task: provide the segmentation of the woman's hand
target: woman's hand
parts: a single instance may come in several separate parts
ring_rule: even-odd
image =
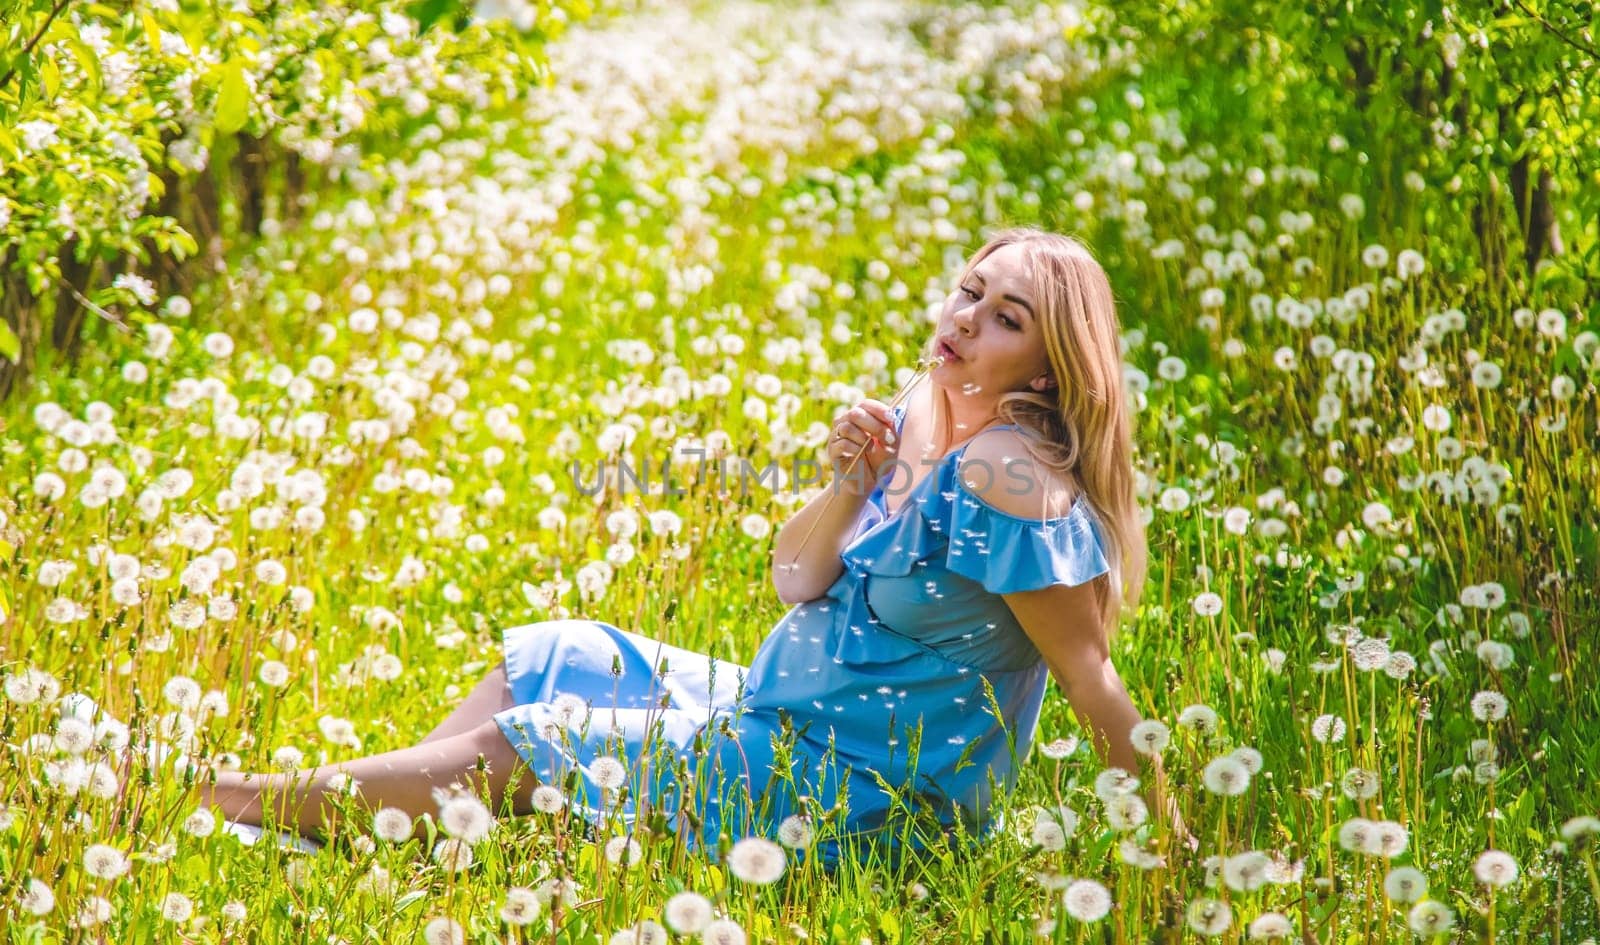
[[[892,469],[898,454],[898,444],[894,431],[894,418],[889,408],[878,400],[866,399],[835,417],[833,428],[826,446],[826,452],[840,488],[855,495],[869,494]]]
[[[1172,849],[1184,848],[1191,852],[1197,852],[1199,847],[1199,838],[1189,831],[1176,798],[1171,794],[1166,794],[1162,801],[1165,816],[1172,831]]]

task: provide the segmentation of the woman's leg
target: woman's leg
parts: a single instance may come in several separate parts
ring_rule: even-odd
[[[265,805],[271,804],[279,824],[294,823],[302,834],[317,836],[328,834],[334,812],[327,799],[339,795],[328,784],[333,775],[343,773],[355,779],[353,805],[369,811],[384,807],[399,807],[413,816],[436,809],[433,791],[460,783],[489,796],[494,811],[502,811],[509,792],[515,814],[531,813],[529,798],[535,779],[526,775],[526,766],[493,720],[485,719],[467,731],[408,748],[312,769],[280,774],[216,773],[216,783],[201,785],[202,803],[218,807],[231,820],[260,825]]]
[[[503,660],[481,680],[463,702],[418,744],[427,744],[443,738],[468,732],[487,721],[498,712],[513,707],[514,703],[505,670]]]

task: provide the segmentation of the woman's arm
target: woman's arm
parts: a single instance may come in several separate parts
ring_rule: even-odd
[[[1038,590],[1005,595],[1005,600],[1042,656],[1074,711],[1087,726],[1098,754],[1106,763],[1136,773],[1141,769],[1131,741],[1131,728],[1142,720],[1113,664],[1099,621],[1099,610],[1092,581],[1076,586],[1056,585]]]
[[[774,547],[773,582],[781,601],[789,605],[820,597],[844,570],[839,557],[850,529],[889,463],[897,456],[898,448],[893,436],[893,416],[886,405],[874,400],[865,400],[836,417],[826,451],[830,482],[779,529]],[[865,443],[865,455],[854,461]]]

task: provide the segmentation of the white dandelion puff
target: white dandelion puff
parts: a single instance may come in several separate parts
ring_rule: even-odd
[[[1192,729],[1201,734],[1211,734],[1217,730],[1219,723],[1219,717],[1215,710],[1203,704],[1196,704],[1185,707],[1180,713],[1177,720],[1180,726]]]
[[[449,918],[440,916],[430,920],[424,927],[423,936],[426,945],[464,945],[465,939],[465,933],[463,927],[455,921]]]
[[[1285,914],[1274,911],[1264,912],[1248,925],[1248,937],[1252,940],[1268,941],[1289,939],[1293,934],[1293,926],[1291,921]]]
[[[1213,793],[1226,796],[1234,796],[1242,794],[1248,789],[1251,778],[1249,770],[1236,758],[1230,755],[1216,758],[1205,766],[1202,779],[1205,788]]]
[[[624,764],[615,758],[607,756],[602,756],[589,765],[589,774],[594,783],[603,789],[614,790],[621,787],[625,782],[627,775],[627,770]]]
[[[1430,937],[1447,932],[1455,926],[1455,915],[1449,907],[1435,900],[1424,900],[1416,904],[1410,911],[1407,918],[1408,925],[1416,935]]]
[[[1232,925],[1232,909],[1223,901],[1202,897],[1191,902],[1186,913],[1187,921],[1190,928],[1201,935],[1212,937],[1220,935]]]
[[[1159,757],[1170,744],[1171,732],[1166,724],[1158,720],[1143,720],[1132,727],[1130,739],[1135,750],[1150,757]]]
[[[1071,917],[1081,922],[1093,922],[1102,919],[1110,912],[1113,903],[1109,891],[1101,883],[1087,879],[1079,879],[1069,884],[1063,895],[1065,909]]]
[[[785,854],[778,844],[760,837],[747,837],[736,842],[728,854],[727,861],[729,871],[741,881],[756,885],[772,884],[782,877],[787,865]]]
[[[1424,873],[1414,867],[1400,866],[1390,870],[1384,881],[1385,895],[1393,901],[1401,903],[1413,903],[1421,899],[1428,889],[1428,882]]]
[[[486,806],[474,796],[455,796],[440,806],[439,822],[441,830],[448,836],[460,839],[469,844],[476,844],[489,834],[495,825],[494,819]]]
[[[1508,699],[1500,693],[1490,690],[1483,690],[1474,695],[1471,701],[1471,712],[1478,721],[1490,723],[1498,722],[1506,717],[1509,707]]]
[[[411,838],[414,828],[413,819],[405,810],[395,807],[386,807],[377,811],[373,816],[373,833],[378,839],[391,843],[401,843]]]
[[[1510,854],[1497,850],[1488,850],[1481,854],[1473,864],[1474,874],[1481,883],[1496,888],[1502,888],[1516,881],[1520,873],[1519,867],[1516,861]]]
[[[540,901],[534,891],[526,887],[512,887],[507,889],[500,913],[501,919],[509,925],[516,927],[526,926],[538,918],[542,909]]]
[[[95,878],[105,880],[112,880],[120,877],[128,871],[129,862],[126,856],[117,848],[104,844],[94,844],[85,849],[83,856],[83,863],[85,871]]]
[[[688,935],[700,933],[710,924],[714,917],[713,907],[707,897],[691,891],[677,893],[668,899],[663,908],[663,918],[667,926],[677,934]]]

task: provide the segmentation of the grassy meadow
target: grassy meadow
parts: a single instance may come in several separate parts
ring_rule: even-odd
[[[1600,410],[1596,298],[1578,279],[1512,280],[1484,260],[1473,221],[1446,213],[1452,171],[1272,107],[1222,112],[1118,29],[1112,11],[1077,5],[875,3],[791,6],[651,2],[574,27],[548,49],[552,82],[507,106],[418,123],[295,207],[269,206],[262,236],[232,250],[228,268],[127,336],[110,331],[74,365],[47,364],[0,407],[0,929],[13,942],[1180,942],[1592,942],[1600,932],[1600,700],[1596,664]],[[1117,292],[1153,561],[1143,604],[1113,648],[1199,849],[1185,849],[1103,769],[1055,687],[1001,830],[980,848],[828,873],[792,851],[777,883],[751,883],[649,831],[587,838],[564,812],[498,820],[476,843],[427,841],[394,842],[354,829],[313,855],[237,841],[191,787],[209,763],[257,770],[332,762],[415,743],[499,657],[501,629],[541,619],[590,617],[742,664],[785,611],[770,583],[772,534],[809,494],[784,476],[749,491],[695,478],[700,452],[784,468],[820,454],[832,415],[866,395],[887,400],[907,378],[958,264],[995,228],[1021,222],[1079,235],[1105,264]],[[598,462],[671,463],[679,490],[586,492]]]

